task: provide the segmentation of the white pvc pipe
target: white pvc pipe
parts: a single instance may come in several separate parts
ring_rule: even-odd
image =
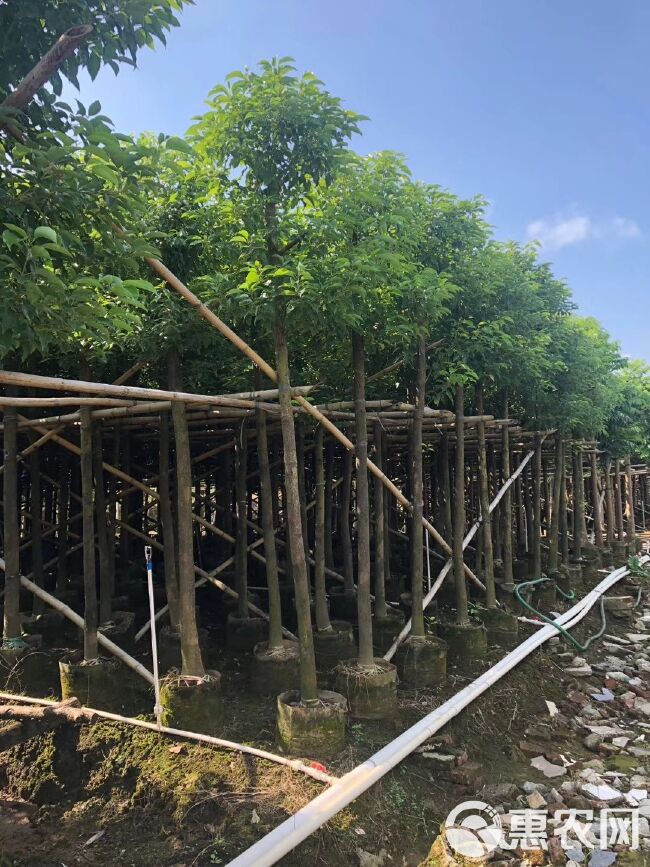
[[[281,764],[303,773],[321,782],[329,784],[335,782],[337,778],[304,764],[300,761],[286,758],[260,749],[203,734],[162,726],[136,718],[126,717],[106,711],[83,706],[81,710],[112,721],[120,722],[170,735],[216,746],[233,751],[249,754],[270,761]],[[56,707],[62,703],[52,700],[32,697],[4,692],[0,692],[0,700],[9,701],[19,701],[31,704]]]
[[[554,626],[549,624],[540,629],[473,682],[368,759],[341,778],[329,788],[231,862],[229,867],[270,867],[359,796],[434,734],[544,642],[558,633]],[[571,628],[583,618],[603,593],[629,573],[623,566],[613,572],[571,609],[556,619],[556,623]],[[641,562],[649,561],[650,557],[646,556]]]

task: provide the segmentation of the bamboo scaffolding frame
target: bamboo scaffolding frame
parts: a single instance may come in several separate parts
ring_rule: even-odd
[[[227,396],[215,396],[176,391],[92,382],[88,381],[67,379],[23,373],[12,371],[0,370],[0,384],[18,387],[40,388],[49,390],[99,394],[126,399],[141,399],[182,402],[188,404],[198,404],[221,407],[231,407],[247,409],[254,409],[256,402]]]
[[[151,257],[145,257],[147,264],[197,311],[199,315],[231,342],[248,358],[256,364],[259,368],[272,382],[277,383],[277,372],[269,364],[196,296],[160,261]],[[296,399],[299,406],[312,416],[335,438],[349,451],[354,452],[354,446],[351,440],[322,413],[301,396]],[[412,512],[411,503],[386,475],[369,458],[367,465],[370,472],[377,477],[407,511]],[[452,553],[451,547],[431,523],[424,516],[422,522],[424,527],[437,544],[448,554]],[[463,564],[465,574],[479,587],[483,585],[467,564]]]

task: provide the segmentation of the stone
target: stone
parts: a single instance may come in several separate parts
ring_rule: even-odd
[[[543,795],[539,791],[535,791],[528,795],[526,800],[530,809],[537,810],[541,809],[543,807],[547,806],[547,802]]]
[[[567,668],[564,670],[566,674],[572,677],[588,677],[592,675],[593,671],[591,666],[587,664],[577,667],[574,666]]]
[[[524,792],[528,795],[537,792],[544,793],[548,791],[548,788],[545,784],[527,781],[523,783],[521,787]]]
[[[381,849],[377,855],[368,852],[357,847],[356,852],[359,862],[359,867],[383,867],[392,858],[385,849]]]
[[[582,792],[588,796],[597,800],[605,802],[609,804],[615,804],[621,802],[623,799],[621,792],[606,784],[598,785],[587,783],[582,786]]]
[[[565,775],[566,771],[564,767],[553,764],[542,756],[539,756],[531,760],[531,765],[542,772],[547,778],[552,778]]]
[[[583,741],[585,747],[592,751],[597,751],[599,746],[603,743],[603,738],[599,735],[595,733],[591,733],[585,737]]]
[[[606,675],[607,679],[616,681],[624,683],[628,683],[630,679],[623,671],[608,671]]]
[[[453,768],[450,773],[450,778],[456,783],[475,790],[481,787],[482,783],[482,766],[473,762],[468,762],[460,766]]]
[[[610,865],[614,864],[617,858],[617,853],[598,849],[593,852],[589,861],[589,867],[610,867]]]
[[[554,836],[548,838],[548,854],[552,865],[559,867],[566,864],[567,858],[559,838]]]
[[[518,788],[515,784],[509,783],[504,783],[500,784],[493,784],[484,786],[481,793],[482,797],[489,803],[501,803],[513,800],[518,796]]]
[[[530,757],[540,756],[539,755],[544,752],[544,747],[540,744],[527,741],[519,741],[519,748],[524,755]]]
[[[609,702],[614,700],[615,696],[613,692],[605,686],[601,693],[592,694],[591,697],[597,701],[602,702]]]

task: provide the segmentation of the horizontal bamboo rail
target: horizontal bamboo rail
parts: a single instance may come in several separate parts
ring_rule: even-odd
[[[236,407],[255,410],[256,402],[223,396],[215,396],[132,386],[109,384],[67,379],[0,370],[0,384],[17,387],[38,388],[57,391],[67,391],[105,395],[127,399],[141,399],[183,402],[189,404],[202,404],[221,407]]]

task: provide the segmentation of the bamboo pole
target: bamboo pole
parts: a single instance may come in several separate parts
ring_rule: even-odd
[[[184,392],[101,383],[79,380],[74,380],[1,370],[0,375],[0,384],[22,387],[40,388],[57,391],[69,391],[104,395],[123,398],[135,398],[179,402],[186,404],[204,404],[216,406],[237,407],[245,409],[255,409],[255,402],[248,400],[241,400],[234,398],[205,395]]]
[[[147,264],[197,311],[199,315],[231,342],[265,374],[272,382],[277,383],[277,372],[261,356],[240,337],[192,292],[160,261],[151,257],[144,257]],[[315,419],[348,450],[354,452],[354,446],[350,439],[323,414],[301,396],[297,396],[298,405]],[[412,512],[412,504],[394,484],[370,459],[367,464],[369,471],[373,473],[407,511]],[[451,547],[427,519],[423,515],[422,522],[426,530],[447,555],[452,553]],[[465,563],[463,565],[465,574],[479,587],[484,586]]]

